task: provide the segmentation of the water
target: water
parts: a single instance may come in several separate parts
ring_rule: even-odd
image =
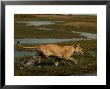
[[[83,32],[71,31],[74,33],[79,33],[79,34],[87,39],[97,39],[97,34],[89,33]]]
[[[38,28],[38,29],[43,30],[54,30],[52,29],[42,28]]]
[[[25,56],[32,56],[36,55],[36,52],[34,51],[14,51],[14,57],[16,58],[20,57],[18,58],[21,58]]]
[[[82,40],[78,38],[70,39],[57,39],[53,38],[45,39],[35,39],[37,38],[33,39],[34,38],[30,39],[15,39],[15,45],[18,41],[22,44],[35,44],[48,43],[58,43],[68,41],[73,41]]]
[[[17,21],[17,23],[25,23],[26,25],[24,26],[34,26],[47,25],[55,24],[61,21]]]
[[[46,43],[58,43],[68,41],[75,41],[84,40],[88,40],[97,39],[97,34],[90,33],[82,32],[73,31],[71,32],[78,33],[84,38],[79,38],[65,39],[58,39],[54,38],[42,39],[31,38],[33,39],[29,38],[31,39],[15,39],[15,43],[17,43],[17,41],[20,41],[21,44],[37,44],[41,43],[39,44]],[[42,29],[44,29],[43,27]]]

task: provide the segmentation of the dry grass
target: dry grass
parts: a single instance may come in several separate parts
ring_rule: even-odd
[[[70,22],[72,23],[67,23],[63,25],[76,27],[78,28],[81,27],[96,27],[96,24],[94,23],[82,22]]]

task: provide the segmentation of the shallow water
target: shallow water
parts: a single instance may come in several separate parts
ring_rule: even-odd
[[[97,34],[90,33],[82,32],[73,31],[71,32],[78,33],[81,35],[81,38],[77,38],[67,39],[58,39],[54,38],[42,39],[31,38],[33,39],[29,38],[31,39],[15,39],[15,43],[16,45],[17,41],[20,41],[20,43],[25,44],[33,44],[46,43],[57,43],[67,41],[75,41],[84,40],[88,40],[97,39]],[[42,29],[44,29],[43,27]]]
[[[38,29],[43,30],[54,30],[52,29],[42,28],[38,28]]]
[[[16,58],[20,57],[18,58],[21,58],[25,56],[32,56],[36,55],[36,52],[34,51],[14,51],[14,57]]]
[[[47,25],[56,24],[57,22],[61,22],[59,21],[17,21],[17,23],[25,23],[26,25],[24,26],[34,26]]]
[[[73,41],[82,40],[78,38],[70,39],[57,39],[53,38],[47,39],[38,39],[34,38],[36,39],[15,39],[15,45],[18,41],[22,44],[33,44],[46,43],[58,43],[68,41]]]
[[[78,33],[82,36],[88,39],[97,39],[97,34],[89,33],[84,32],[72,31],[74,33]]]

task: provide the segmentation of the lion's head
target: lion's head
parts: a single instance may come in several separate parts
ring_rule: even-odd
[[[83,49],[84,48],[80,47],[80,45],[73,45],[74,51],[76,53],[84,54],[83,53]]]

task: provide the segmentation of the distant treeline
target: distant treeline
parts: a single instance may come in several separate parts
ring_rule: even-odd
[[[94,14],[88,15],[90,14],[86,15],[74,14],[15,14],[14,17],[15,19],[28,18],[35,18],[41,16],[68,16],[79,17],[83,17],[87,16],[88,18],[92,18],[96,17],[96,14]]]
[[[15,13],[14,18],[19,18],[17,19],[22,18],[35,18],[37,16],[30,14],[16,14]]]

